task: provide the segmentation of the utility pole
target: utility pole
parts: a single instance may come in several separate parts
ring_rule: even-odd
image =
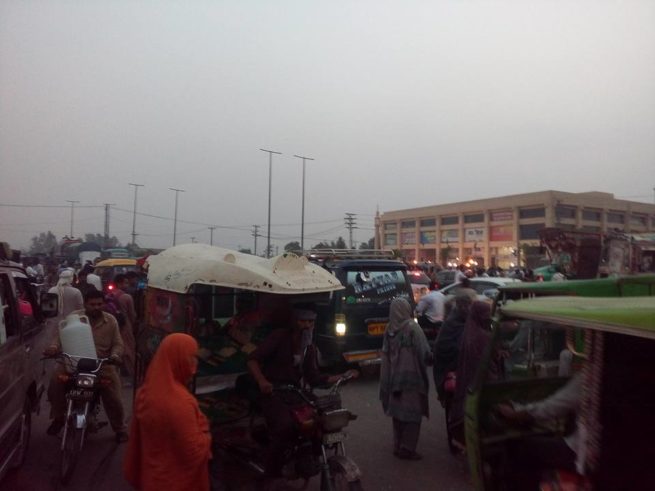
[[[71,204],[71,208],[70,227],[70,238],[73,239],[74,237],[73,232],[74,234],[74,208],[75,204],[81,202],[77,200],[65,200]]]
[[[178,198],[179,192],[185,192],[185,190],[174,188],[169,188],[169,190],[171,190],[175,192],[175,201],[174,220],[173,241],[173,246],[177,245],[176,244],[177,219],[178,207]]]
[[[214,230],[218,227],[214,226],[211,226],[207,228],[210,230],[210,245],[213,245],[213,234]]]
[[[269,178],[268,201],[268,211],[267,234],[267,242],[266,257],[269,258],[271,250],[270,243],[271,214],[271,204],[272,182],[272,155],[274,154],[281,155],[281,152],[263,149],[260,148],[260,150],[269,154]]]
[[[301,250],[305,251],[304,250],[304,222],[305,212],[304,214],[305,208],[305,172],[306,160],[314,161],[315,159],[303,156],[294,155],[294,157],[302,159],[303,164],[302,171],[302,194],[301,217],[301,233],[300,240]]]
[[[261,236],[258,233],[258,231],[260,227],[259,225],[253,225],[253,230],[252,235],[254,238],[254,252],[253,252],[256,257],[257,254],[257,240],[258,236]]]
[[[133,212],[133,216],[132,239],[132,246],[136,246],[136,225],[137,203],[137,192],[139,187],[143,187],[143,184],[129,183],[129,185],[134,187],[134,191]]]
[[[349,231],[349,241],[350,249],[353,249],[353,229],[356,229],[356,218],[356,213],[345,213],[345,217],[344,220],[346,227]]]
[[[103,248],[109,248],[110,225],[110,207],[114,204],[110,203],[104,203],[105,209],[104,235],[104,241]]]
[[[191,242],[192,244],[196,243],[196,239],[195,241],[196,237],[194,236],[191,237]]]

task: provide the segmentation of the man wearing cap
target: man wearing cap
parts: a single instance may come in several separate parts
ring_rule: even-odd
[[[313,331],[316,317],[316,313],[310,305],[294,309],[291,328],[273,330],[250,355],[248,361],[248,369],[257,384],[261,395],[259,400],[268,427],[270,443],[266,459],[266,472],[271,477],[279,476],[284,460],[285,452],[293,442],[297,431],[288,406],[272,389],[276,385],[313,386],[336,383],[342,376],[358,377],[357,370],[349,370],[343,374],[332,376],[320,373],[318,365],[318,351],[313,342]]]

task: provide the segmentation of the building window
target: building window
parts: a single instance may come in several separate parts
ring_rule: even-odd
[[[555,215],[557,220],[562,219],[575,219],[577,211],[575,207],[565,206],[561,206],[557,205],[555,209]]]
[[[476,214],[466,215],[464,217],[464,223],[479,223],[484,222],[484,214],[482,213],[478,213],[480,214]]]
[[[436,219],[434,218],[430,218],[426,219],[421,219],[420,222],[420,227],[432,227],[436,226]]]
[[[513,212],[510,210],[502,210],[498,211],[492,211],[490,214],[490,220],[495,222],[496,221],[509,221],[513,220]]]
[[[593,221],[597,222],[601,221],[601,212],[600,210],[596,210],[584,209],[582,213],[582,216],[583,220],[589,221]]]
[[[411,244],[415,244],[416,242],[416,236],[415,232],[402,232],[401,235],[401,244],[404,245]]]
[[[414,220],[410,220],[406,221],[402,221],[401,224],[401,228],[415,228],[416,224],[416,221]]]
[[[607,215],[607,223],[623,224],[624,222],[624,217],[623,213],[619,212],[608,212]]]
[[[459,217],[457,216],[444,216],[446,217],[441,217],[441,225],[455,225],[459,223]]]
[[[385,234],[385,237],[384,242],[385,246],[396,246],[397,244],[397,234],[395,233],[387,233],[389,234]]]
[[[601,230],[601,228],[597,226],[590,226],[586,225],[582,227],[582,230],[586,232],[594,232],[594,233],[602,231]]]
[[[521,208],[519,211],[519,218],[522,219],[541,218],[545,217],[545,208],[541,207],[542,208]]]
[[[384,224],[384,230],[387,231],[395,231],[397,224],[394,222],[387,222],[385,223]]]
[[[633,225],[641,226],[646,227],[647,225],[647,216],[643,215],[631,215],[630,219],[630,223]]]
[[[522,225],[519,226],[519,236],[520,240],[532,240],[539,239],[539,231],[545,227],[545,223],[536,224]]]

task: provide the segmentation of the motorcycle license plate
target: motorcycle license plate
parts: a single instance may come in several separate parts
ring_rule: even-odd
[[[323,437],[323,442],[325,445],[329,445],[337,443],[345,440],[346,438],[346,434],[342,432],[335,432],[333,433],[324,434]]]
[[[386,323],[371,323],[369,324],[368,325],[368,334],[371,335],[383,335],[386,327]]]
[[[69,391],[69,397],[73,399],[80,399],[84,400],[91,399],[93,394],[93,392],[92,391],[88,391],[81,389],[73,389]]]

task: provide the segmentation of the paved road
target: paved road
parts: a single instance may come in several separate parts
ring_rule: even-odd
[[[441,491],[469,491],[473,488],[469,483],[464,459],[451,457],[447,449],[443,413],[433,393],[431,399],[432,418],[424,422],[418,450],[425,456],[421,462],[400,461],[393,456],[391,450],[391,421],[382,414],[377,398],[377,379],[366,377],[345,387],[342,392],[344,405],[359,415],[359,419],[353,422],[349,428],[348,453],[359,465],[363,472],[363,486],[366,491],[398,490],[407,491],[437,489]],[[42,413],[35,418],[30,448],[24,467],[10,474],[0,485],[2,491],[47,491],[63,489],[75,491],[126,491],[131,489],[122,478],[121,463],[125,446],[116,444],[113,439],[113,433],[108,427],[90,437],[71,483],[64,489],[57,482],[58,448],[59,440],[44,434],[47,427],[47,407],[44,403]],[[124,390],[125,400],[131,400],[131,390]],[[319,489],[316,482],[309,489]]]

